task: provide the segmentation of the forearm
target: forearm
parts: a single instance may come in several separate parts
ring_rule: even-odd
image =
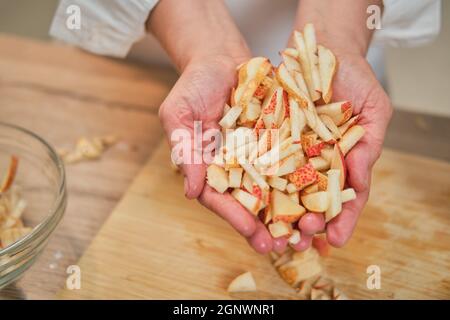
[[[382,10],[383,6],[383,0],[337,0],[301,0],[297,11],[296,20],[294,26],[294,30],[302,30],[306,23],[313,23],[315,27],[318,42],[323,44],[336,52],[337,55],[346,54],[353,54],[365,56],[369,46],[373,31],[367,27],[367,19],[369,15],[367,9],[369,5],[378,5]]]
[[[244,40],[231,17],[223,1],[219,0],[211,0],[207,1],[201,0],[161,0],[151,14],[147,22],[147,27],[161,43],[179,70],[181,71],[192,61],[198,61],[213,56],[227,56],[233,58],[238,63],[249,56],[249,50]]]

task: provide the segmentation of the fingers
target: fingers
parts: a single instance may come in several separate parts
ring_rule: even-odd
[[[288,239],[285,237],[281,237],[273,239],[273,251],[275,251],[277,253],[283,253],[286,249],[288,243]]]
[[[312,235],[302,234],[301,233],[301,238],[300,242],[299,242],[293,246],[292,246],[294,250],[299,251],[303,251],[307,249],[311,246],[313,237]]]
[[[306,214],[302,216],[298,223],[298,226],[301,232],[301,234],[313,235],[318,232],[323,231],[325,228],[325,222],[324,215],[320,213],[306,213]]]
[[[351,236],[355,227],[360,214],[364,206],[367,201],[368,195],[368,191],[367,191],[357,193],[357,198],[354,200],[343,204],[343,209],[341,213],[335,218],[328,223],[326,232],[328,241],[332,246],[336,247],[340,247],[344,246]]]
[[[203,164],[184,164],[181,166],[184,174],[184,184],[185,196],[189,199],[194,199],[199,197],[205,185],[206,173],[206,166]]]
[[[252,236],[247,239],[248,242],[258,253],[265,254],[269,252],[273,249],[273,239],[266,227],[260,220],[256,220],[256,227],[255,231]]]
[[[221,194],[212,189],[209,185],[205,185],[198,199],[200,203],[224,219],[244,237],[248,237],[254,234],[256,230],[255,217],[253,216],[239,203],[228,193]]]

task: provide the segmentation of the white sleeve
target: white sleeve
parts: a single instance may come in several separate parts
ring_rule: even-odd
[[[422,45],[434,39],[438,34],[440,30],[441,16],[441,0],[384,0],[384,11],[381,23],[381,29],[374,32],[373,42],[376,44],[385,44],[398,47],[409,47]]]
[[[118,57],[125,57],[133,44],[145,35],[145,24],[150,12],[159,0],[129,0],[125,1],[117,0],[61,0],[57,9],[50,28],[50,35],[66,42],[80,47],[93,53]],[[80,18],[79,20],[80,24],[79,28],[68,28],[67,22],[72,12],[69,7],[73,8],[74,6],[79,8]]]

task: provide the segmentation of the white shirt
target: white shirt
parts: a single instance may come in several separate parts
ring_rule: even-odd
[[[166,64],[170,63],[167,56],[157,42],[152,36],[145,33],[145,23],[152,8],[157,4],[158,0],[61,0],[56,12],[51,26],[50,33],[53,37],[60,39],[94,53],[118,57],[126,57],[130,52],[130,57],[152,63]],[[254,55],[268,56],[275,63],[280,60],[278,56],[278,48],[283,48],[291,31],[295,16],[298,0],[275,1],[271,0],[225,0],[230,12],[247,41]],[[439,33],[440,25],[440,13],[441,7],[440,0],[384,0],[384,11],[380,30],[376,30],[373,39],[372,45],[414,46],[423,44],[431,40]],[[70,29],[67,25],[67,21],[71,13],[68,7],[74,5],[80,7],[80,28]],[[258,8],[256,15],[254,9]]]

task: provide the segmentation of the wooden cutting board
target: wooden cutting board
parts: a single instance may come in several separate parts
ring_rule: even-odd
[[[81,290],[61,290],[60,298],[109,299],[230,299],[226,291],[227,284],[242,271],[252,271],[258,285],[259,293],[236,297],[255,298],[297,298],[296,293],[281,280],[266,256],[260,256],[251,250],[245,240],[239,236],[222,220],[195,202],[184,199],[182,177],[174,172],[169,165],[169,149],[163,142],[135,180],[79,262],[81,269]],[[370,200],[360,220],[354,236],[345,248],[332,250],[330,256],[323,259],[326,271],[344,293],[352,299],[373,299],[450,298],[450,164],[416,156],[385,150],[375,169]],[[366,285],[368,275],[366,271],[371,264],[381,268],[381,289],[369,290]]]

